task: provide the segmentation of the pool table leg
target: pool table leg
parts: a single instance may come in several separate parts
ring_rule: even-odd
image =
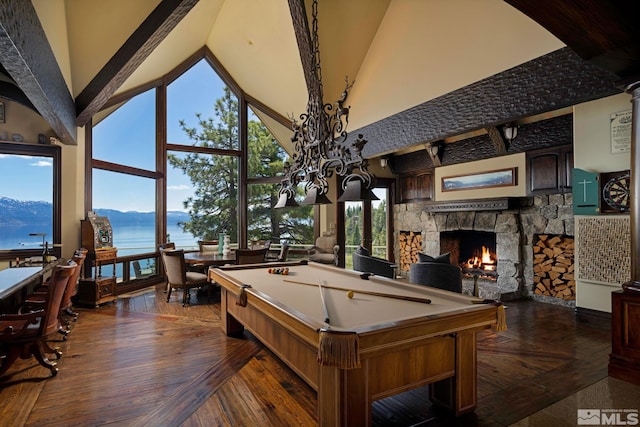
[[[455,376],[434,383],[429,386],[429,396],[432,403],[443,406],[458,416],[474,410],[477,404],[477,352],[476,331],[470,332],[460,332],[456,334]]]
[[[233,317],[227,310],[228,304],[233,304],[235,300],[235,296],[230,294],[225,288],[221,287],[221,306],[220,310],[221,320],[221,326],[224,332],[228,336],[233,336],[241,334],[244,330],[244,326]]]
[[[318,418],[319,426],[329,426],[333,427],[340,426],[371,426],[371,400],[368,395],[366,387],[367,386],[366,375],[367,370],[365,366],[360,369],[343,370],[333,367],[321,366],[318,389]]]

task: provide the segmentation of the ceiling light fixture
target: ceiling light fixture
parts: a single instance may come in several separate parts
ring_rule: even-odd
[[[275,208],[298,206],[295,197],[298,184],[304,182],[306,196],[302,203],[303,205],[332,203],[327,196],[329,188],[328,178],[332,177],[334,173],[340,178],[343,192],[338,201],[379,200],[372,191],[374,176],[368,172],[368,161],[362,157],[362,150],[367,142],[361,134],[352,142],[348,144],[346,127],[348,123],[349,107],[345,105],[349,89],[354,85],[345,78],[346,84],[341,96],[334,104],[324,103],[319,49],[317,16],[318,2],[314,0],[312,6],[312,20],[311,43],[314,63],[312,71],[316,81],[309,84],[309,98],[306,112],[300,115],[301,124],[291,117],[294,134],[291,139],[294,151],[291,157],[292,163],[285,162],[284,175],[279,192],[279,200]]]

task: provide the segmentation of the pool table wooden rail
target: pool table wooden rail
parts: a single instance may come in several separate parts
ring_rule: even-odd
[[[223,330],[229,335],[241,333],[245,327],[318,393],[318,419],[320,425],[369,425],[371,421],[371,405],[373,401],[429,384],[431,401],[447,408],[459,415],[473,410],[476,405],[476,334],[496,323],[496,306],[469,303],[450,312],[410,319],[355,328],[358,338],[361,367],[357,369],[343,369],[318,363],[319,331],[326,325],[302,313],[284,305],[271,296],[252,288],[246,290],[247,306],[236,305],[241,287],[251,283],[242,283],[234,277],[234,271],[247,268],[265,268],[269,266],[256,265],[210,269],[209,275],[221,286],[221,313]],[[347,278],[361,280],[354,272],[338,269]],[[337,268],[313,264],[303,268]],[[283,263],[290,266],[301,265],[297,263]],[[472,299],[460,296],[461,301]],[[370,278],[383,281],[392,279]]]

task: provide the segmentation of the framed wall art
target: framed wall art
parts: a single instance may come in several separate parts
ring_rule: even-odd
[[[461,175],[442,177],[442,183],[441,192],[452,191],[479,189],[510,186],[515,186],[517,183],[517,167]]]

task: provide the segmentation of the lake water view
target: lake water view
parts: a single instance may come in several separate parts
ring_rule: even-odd
[[[118,255],[128,255],[155,251],[155,231],[153,225],[127,226],[113,227],[113,232],[114,246],[118,248]],[[0,229],[0,249],[41,249],[43,240],[41,236],[29,236],[30,233],[48,233],[44,240],[51,239],[51,230],[34,230],[32,226],[2,226]],[[184,233],[176,224],[167,226],[170,241],[174,242],[178,248],[191,249],[197,249],[197,239],[193,237],[190,233]]]

